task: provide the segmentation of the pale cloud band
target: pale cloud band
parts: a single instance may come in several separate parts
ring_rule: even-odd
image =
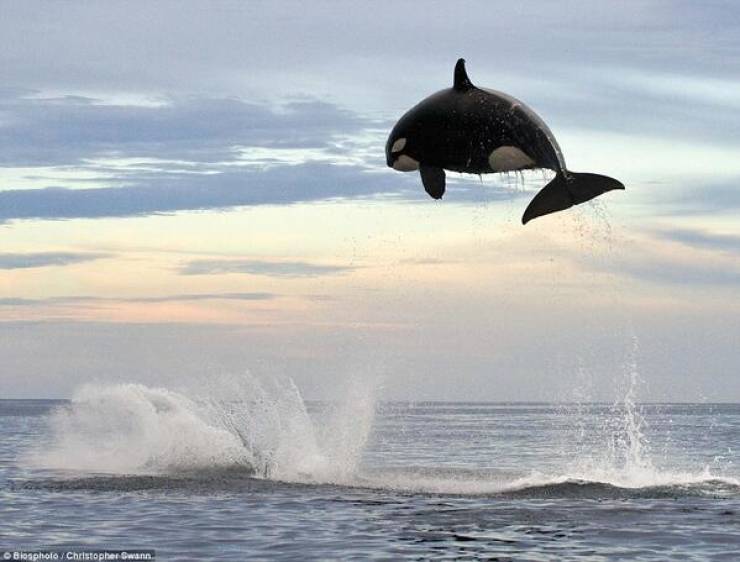
[[[212,300],[261,301],[271,300],[277,298],[277,294],[265,292],[254,292],[252,293],[210,293],[180,294],[157,296],[129,297],[119,297],[70,296],[33,299],[27,298],[0,298],[0,306],[17,307],[30,306],[78,305],[88,303],[92,304],[105,302],[118,303],[158,303],[181,302],[192,302]]]
[[[357,267],[350,266],[319,264],[302,261],[270,261],[245,259],[239,260],[205,259],[191,261],[180,268],[179,272],[185,275],[197,275],[238,273],[271,277],[292,278],[302,278],[341,274],[353,271]]]
[[[79,253],[71,252],[38,252],[34,253],[0,253],[0,269],[10,270],[15,269],[27,269],[57,266],[63,266],[82,263],[112,257],[111,254],[96,252]]]

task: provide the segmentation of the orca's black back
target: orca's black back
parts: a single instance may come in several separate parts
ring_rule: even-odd
[[[504,146],[518,147],[535,161],[534,168],[549,168],[557,171],[565,168],[562,154],[552,134],[542,120],[530,109],[520,101],[498,92],[472,87],[463,92],[453,88],[440,91],[425,99],[406,113],[395,126],[390,138],[406,137],[415,139],[414,146],[409,146],[407,152],[412,157],[428,165],[466,173],[490,173],[489,155],[497,148]]]

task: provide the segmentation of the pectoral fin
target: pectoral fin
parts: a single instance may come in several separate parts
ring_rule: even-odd
[[[441,199],[445,192],[445,173],[443,169],[438,167],[429,166],[421,164],[419,169],[423,185],[427,193],[434,199]]]

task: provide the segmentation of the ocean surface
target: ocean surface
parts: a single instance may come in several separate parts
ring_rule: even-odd
[[[226,384],[207,396],[134,384],[91,386],[80,389],[71,401],[33,400],[0,400],[0,549],[72,548],[155,549],[159,560],[353,560],[444,559],[533,560],[740,560],[740,404],[637,404],[630,389],[614,404],[470,403],[379,403],[365,387],[349,391],[346,400],[331,403],[305,402],[290,381],[266,384],[252,379]]]

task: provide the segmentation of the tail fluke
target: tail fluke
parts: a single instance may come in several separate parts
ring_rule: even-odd
[[[537,217],[563,210],[592,199],[608,191],[616,189],[626,189],[622,183],[612,178],[596,174],[567,172],[567,176],[559,171],[555,178],[537,193],[528,206],[522,218],[523,225]]]

